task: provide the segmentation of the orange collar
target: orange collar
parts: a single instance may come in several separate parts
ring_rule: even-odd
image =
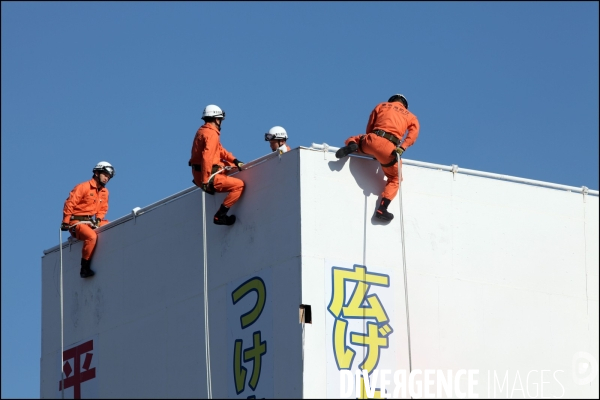
[[[216,128],[213,124],[209,123],[205,123],[202,127],[203,128],[210,129],[214,131],[218,134],[220,135],[220,130]]]
[[[92,177],[88,182],[92,188],[96,189],[97,191],[101,191],[105,189],[105,187],[101,187],[96,180],[95,177]]]

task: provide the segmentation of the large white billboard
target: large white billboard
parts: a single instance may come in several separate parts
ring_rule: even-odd
[[[208,397],[207,376],[215,397],[241,398],[302,397],[308,398],[421,397],[598,397],[598,197],[405,164],[401,193],[388,207],[395,217],[389,224],[373,217],[385,179],[376,160],[351,156],[340,160],[328,152],[299,148],[281,155],[262,158],[237,175],[246,182],[246,191],[231,211],[238,217],[233,227],[213,226],[211,219],[225,195],[206,196],[207,248],[202,248],[202,193],[192,188],[101,228],[93,264],[96,274],[91,280],[78,277],[81,243],[76,241],[63,248],[64,392],[60,377],[61,326],[59,249],[49,249],[42,260],[42,311],[41,398]],[[205,255],[208,263],[208,316],[205,312],[203,271]],[[210,364],[205,349],[205,324],[207,317],[210,331]],[[311,310],[312,319],[303,324],[298,310]]]

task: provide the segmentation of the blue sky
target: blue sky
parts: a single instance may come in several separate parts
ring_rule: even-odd
[[[217,104],[227,112],[221,143],[241,161],[251,161],[271,151],[262,136],[271,127],[279,124],[287,130],[292,148],[318,142],[340,147],[348,136],[364,132],[370,110],[396,92],[405,94],[422,127],[416,144],[405,152],[404,158],[569,185],[598,189],[599,105],[598,2],[79,2],[1,2],[1,75],[2,303],[1,397],[39,397],[39,363],[41,348],[41,258],[44,250],[56,246],[64,199],[76,184],[89,179],[97,161],[110,161],[118,174],[108,185],[110,196],[109,221],[192,186],[188,162],[191,144],[206,104]]]

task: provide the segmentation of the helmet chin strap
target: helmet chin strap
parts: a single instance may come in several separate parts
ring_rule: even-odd
[[[105,187],[105,183],[104,183],[100,180],[99,173],[95,173],[94,176],[94,177],[97,182],[101,187]]]

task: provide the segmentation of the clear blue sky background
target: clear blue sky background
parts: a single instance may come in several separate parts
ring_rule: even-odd
[[[93,165],[104,159],[115,165],[118,176],[107,185],[111,193],[108,219],[113,220],[193,185],[188,162],[193,135],[201,124],[201,110],[208,104],[217,104],[227,112],[221,143],[242,161],[250,161],[270,152],[262,134],[276,124],[287,128],[290,147],[309,146],[313,142],[341,146],[349,135],[363,133],[371,110],[394,93],[403,93],[422,124],[418,142],[405,153],[405,158],[594,189],[598,189],[599,85],[598,2],[322,2],[199,2],[1,2],[1,15],[2,317],[1,397],[39,397],[39,363],[41,348],[41,258],[44,250],[57,245],[64,200],[75,185],[90,178]]]

